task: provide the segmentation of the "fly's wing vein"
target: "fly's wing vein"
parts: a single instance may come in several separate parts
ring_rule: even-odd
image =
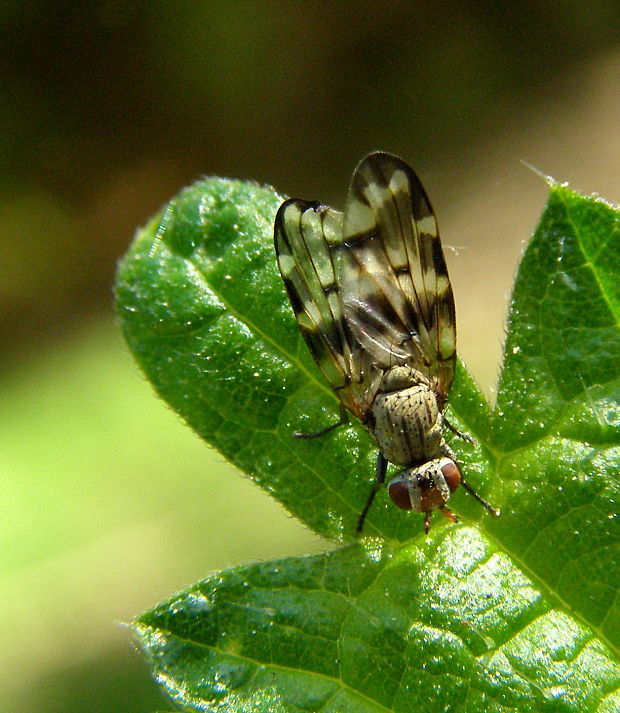
[[[292,199],[283,203],[276,216],[274,236],[278,265],[301,332],[319,368],[344,405],[364,423],[370,405],[366,398],[373,372],[368,355],[355,338],[345,317],[331,245],[340,241],[342,233],[342,214],[325,206],[297,199]]]
[[[410,167],[397,157],[383,153],[375,153],[366,157],[358,166],[353,176],[346,205],[342,230],[329,241],[345,318],[356,342],[371,355],[374,366],[384,370],[397,364],[410,365],[425,375],[443,406],[454,377],[456,341],[454,300],[433,210],[420,181]]]

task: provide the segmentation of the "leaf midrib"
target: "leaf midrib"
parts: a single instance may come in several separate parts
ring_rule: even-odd
[[[264,661],[230,651],[225,651],[216,646],[183,637],[172,631],[160,626],[156,628],[150,625],[138,624],[135,628],[140,633],[143,628],[148,630],[165,633],[179,642],[205,649],[216,654],[237,659],[254,665],[258,668],[268,666],[272,668],[291,673],[303,673],[332,683],[343,689],[349,691],[352,695],[361,699],[368,705],[377,708],[386,713],[393,713],[393,709],[388,708],[383,704],[352,687],[340,678],[319,672]]]
[[[247,327],[254,334],[267,344],[277,353],[281,354],[288,362],[292,364],[301,372],[305,375],[308,380],[317,386],[337,404],[339,400],[332,390],[328,387],[300,361],[298,357],[291,354],[273,339],[252,320],[247,316],[242,316],[238,310],[232,306],[232,305],[220,290],[216,289],[209,279],[209,276],[199,264],[194,260],[185,257],[194,269],[201,277],[206,287],[221,301],[222,305],[228,312],[232,316]]]

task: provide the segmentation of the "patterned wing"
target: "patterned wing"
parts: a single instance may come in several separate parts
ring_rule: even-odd
[[[340,279],[335,270],[333,246],[341,245],[343,214],[322,205],[295,199],[283,203],[276,216],[274,235],[278,265],[302,334],[319,368],[344,405],[364,423],[370,406],[365,394],[369,391],[373,375],[377,384],[380,376],[372,367],[370,355],[362,349],[347,323],[339,290]]]
[[[345,210],[340,248],[333,257],[346,322],[356,342],[372,356],[373,363],[384,369],[398,364],[409,365],[424,374],[437,394],[441,407],[445,401],[454,377],[456,340],[454,299],[432,207],[419,180],[411,168],[397,157],[384,153],[372,153],[363,160],[354,172]]]

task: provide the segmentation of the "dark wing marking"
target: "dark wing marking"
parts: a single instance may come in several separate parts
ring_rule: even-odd
[[[378,367],[387,368],[396,364],[410,365],[426,376],[443,404],[454,378],[456,337],[454,300],[432,207],[419,180],[411,168],[397,157],[383,153],[372,153],[363,160],[354,172],[345,210],[342,233],[334,261],[345,318],[356,341],[370,354]]]
[[[344,405],[364,423],[371,404],[365,396],[373,375],[377,384],[379,374],[371,367],[369,355],[361,349],[345,318],[339,290],[339,280],[334,267],[331,245],[340,243],[342,231],[342,214],[325,206],[292,198],[282,204],[276,216],[274,235],[278,265],[302,334],[319,368]]]

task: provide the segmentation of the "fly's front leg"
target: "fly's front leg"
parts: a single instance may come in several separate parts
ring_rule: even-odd
[[[346,409],[342,403],[340,406],[340,416],[338,422],[317,431],[305,433],[301,432],[294,432],[292,437],[300,439],[311,439],[319,437],[339,427],[348,423],[348,414]]]
[[[496,516],[500,516],[500,510],[491,506],[491,504],[479,495],[467,482],[461,475],[460,485],[473,497],[491,514]],[[441,447],[441,450],[444,455],[458,464],[458,460],[456,455],[448,445],[444,442]]]
[[[432,511],[429,511],[425,513],[423,528],[426,535],[430,532]]]
[[[356,528],[356,533],[361,533],[363,528],[364,522],[367,514],[372,504],[377,493],[381,488],[385,481],[387,469],[387,461],[380,450],[377,457],[375,481],[366,503],[359,517]]]
[[[458,437],[464,440],[469,442],[474,445],[478,444],[477,443],[476,439],[469,434],[461,431],[452,424],[448,420],[444,415],[443,420],[443,424]]]
[[[499,516],[501,511],[497,508],[494,508],[489,502],[484,499],[461,477],[461,486],[472,496],[491,514],[495,516]]]

